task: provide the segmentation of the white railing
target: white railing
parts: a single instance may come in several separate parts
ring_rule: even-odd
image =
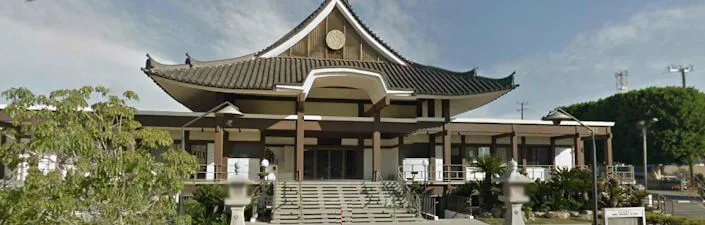
[[[399,166],[399,171],[405,181],[410,182],[455,182],[462,183],[470,181],[480,181],[485,179],[485,173],[481,171],[478,167],[468,165],[454,164],[445,165],[435,168],[443,168],[440,171],[429,166],[421,165],[407,165]],[[573,167],[549,165],[528,165],[526,166],[520,166],[520,171],[533,180],[541,180],[543,181],[551,179],[552,174],[555,169],[564,168],[571,168]],[[610,176],[620,179],[620,181],[625,182],[633,181],[633,167],[629,166],[623,166],[621,167],[611,167],[607,168],[610,172]],[[586,165],[579,168],[587,169]]]

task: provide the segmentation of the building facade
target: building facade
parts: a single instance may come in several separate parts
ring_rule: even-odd
[[[211,61],[196,60],[188,54],[183,65],[165,65],[148,56],[143,72],[174,99],[195,112],[204,112],[224,102],[232,103],[246,115],[237,119],[211,115],[186,129],[185,136],[180,133],[180,126],[203,113],[143,112],[138,116],[144,125],[171,130],[175,140],[185,139],[190,152],[198,156],[203,165],[201,179],[217,179],[244,173],[253,178],[257,177],[259,161],[266,158],[273,163],[278,180],[384,179],[399,177],[406,179],[445,183],[479,179],[480,175],[472,165],[481,155],[496,154],[504,160],[516,159],[530,177],[543,178],[555,167],[581,167],[585,165],[585,153],[582,139],[589,135],[589,131],[575,123],[556,125],[546,121],[455,118],[458,114],[479,108],[518,87],[512,74],[502,78],[492,78],[479,75],[476,70],[457,72],[416,63],[400,55],[377,37],[352,10],[346,0],[327,0],[300,24],[271,45],[258,52],[235,58]],[[612,165],[610,122],[589,122],[604,146],[604,165]]]
[[[258,180],[261,159],[268,159],[278,180],[373,180],[400,179],[441,184],[457,184],[485,177],[472,165],[483,155],[496,155],[505,161],[516,159],[525,173],[534,179],[546,179],[554,168],[584,167],[587,155],[582,141],[590,135],[589,130],[571,122],[555,125],[549,121],[461,118],[455,118],[461,113],[477,109],[518,87],[513,74],[500,78],[492,78],[479,75],[476,70],[458,72],[416,63],[402,56],[377,37],[360,19],[345,0],[326,0],[304,21],[271,45],[258,52],[235,58],[211,61],[196,60],[187,54],[184,64],[166,65],[149,56],[142,71],[170,96],[194,112],[137,111],[137,119],[145,126],[168,130],[175,141],[175,147],[184,139],[187,151],[197,156],[202,165],[193,182],[212,182],[243,175]],[[585,122],[595,130],[604,156],[603,165],[612,166],[611,132],[612,122]],[[245,116],[235,117],[209,114],[181,131],[183,125],[224,102],[236,105]],[[10,170],[5,169],[5,177],[16,177]]]

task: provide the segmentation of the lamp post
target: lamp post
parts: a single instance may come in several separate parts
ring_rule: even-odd
[[[648,179],[647,148],[647,128],[651,126],[652,123],[658,122],[658,118],[653,118],[649,121],[642,120],[637,123],[637,127],[641,129],[642,133],[643,143],[643,163],[644,183],[644,191],[648,190]]]
[[[181,148],[186,150],[186,142],[185,138],[186,134],[186,128],[197,121],[213,113],[217,115],[229,115],[233,117],[241,117],[245,115],[241,112],[240,112],[238,107],[229,102],[223,102],[204,113],[193,119],[181,126]],[[178,212],[181,216],[183,212],[183,193],[179,192]]]
[[[563,121],[570,121],[568,120],[576,121],[580,126],[584,127],[590,131],[592,142],[592,169],[593,183],[592,187],[593,213],[593,225],[597,225],[598,221],[597,211],[598,209],[598,200],[597,177],[597,159],[595,138],[595,134],[594,129],[586,125],[581,121],[565,111],[560,108],[556,108],[550,112],[541,119],[543,120],[552,121],[554,125],[559,125]]]

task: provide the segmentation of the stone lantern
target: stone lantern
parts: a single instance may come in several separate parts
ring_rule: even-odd
[[[534,182],[527,177],[521,174],[517,170],[518,166],[516,161],[512,160],[508,162],[507,168],[507,172],[496,180],[496,182],[501,183],[503,187],[503,195],[499,196],[499,200],[506,203],[506,211],[504,215],[504,225],[525,225],[522,207],[523,203],[529,202],[529,197],[524,194],[525,183],[526,184]]]
[[[244,208],[251,203],[251,196],[247,192],[247,188],[254,183],[246,177],[237,176],[232,179],[228,180],[227,187],[228,185],[228,197],[224,201],[224,206],[231,208],[231,225],[245,225]]]

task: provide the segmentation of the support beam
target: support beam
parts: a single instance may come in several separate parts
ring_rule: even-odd
[[[266,172],[262,166],[261,167],[261,163],[265,158],[266,160],[266,150],[267,152],[266,143],[266,130],[260,130],[260,135],[259,144],[260,150],[259,163],[258,167],[260,168],[259,172],[261,173]],[[272,162],[271,162],[269,163],[274,163]]]
[[[512,157],[515,160],[519,160],[518,140],[516,135],[512,135],[510,138],[510,142]]]
[[[429,136],[429,147],[428,152],[429,162],[428,164],[429,168],[427,169],[428,173],[429,180],[434,181],[435,181],[435,177],[436,161],[435,149],[436,145],[435,142],[435,137],[433,136]]]
[[[556,143],[556,139],[552,138],[550,138],[550,142],[549,159],[549,165],[555,165],[555,155]]]
[[[375,113],[380,113],[382,109],[383,109],[391,104],[391,100],[389,96],[386,96],[379,101],[373,104],[371,108],[366,111],[365,110],[364,116],[367,117],[371,116],[375,116]]]
[[[528,164],[527,159],[528,157],[526,143],[526,138],[522,136],[521,139],[521,153],[522,164],[523,168],[526,168]]]
[[[226,179],[227,169],[227,164],[223,164],[224,159],[223,154],[224,156],[225,140],[225,132],[223,129],[223,117],[220,115],[216,115],[216,123],[214,135],[214,161],[216,166],[215,175],[216,173],[215,179],[217,180]]]
[[[185,145],[183,146],[187,149],[183,149],[186,151],[192,154],[193,154],[190,143],[190,132],[189,130],[185,130],[183,134],[183,135],[182,139]]]
[[[612,136],[610,132],[610,135],[608,135],[604,142],[605,146],[604,147],[604,156],[606,163],[607,166],[612,166],[613,164],[613,159],[612,140]]]
[[[507,132],[509,133],[504,133],[496,135],[493,135],[492,138],[497,139],[503,138],[516,136],[517,135],[516,132]]]
[[[451,163],[451,155],[452,157],[451,150],[451,136],[450,132],[445,131],[445,133],[442,137],[443,151],[443,164],[446,165],[450,165]],[[444,125],[444,129],[448,128],[446,127],[448,126]],[[447,169],[444,165],[444,170]]]
[[[583,166],[585,165],[584,160],[584,147],[583,142],[579,134],[575,134],[575,135],[573,139],[573,143],[575,158],[575,162],[576,166]]]
[[[497,153],[496,154],[497,144],[497,138],[493,136],[491,138],[490,150],[490,154],[492,155],[496,155]],[[479,157],[479,153],[478,151],[478,155]],[[515,158],[514,160],[516,160]]]
[[[296,177],[295,177],[297,181],[303,181],[304,159],[304,99],[303,94],[300,94],[297,99],[296,106],[297,118],[296,122],[295,153],[295,169]]]
[[[576,137],[575,136],[575,134],[570,134],[566,135],[563,135],[551,137],[550,139],[555,142],[557,140],[572,138]]]
[[[373,134],[372,142],[373,148],[373,158],[372,156],[373,162],[373,181],[378,181],[378,175],[380,175],[381,163],[381,137],[380,126],[381,128],[380,113],[375,111],[374,115]]]

